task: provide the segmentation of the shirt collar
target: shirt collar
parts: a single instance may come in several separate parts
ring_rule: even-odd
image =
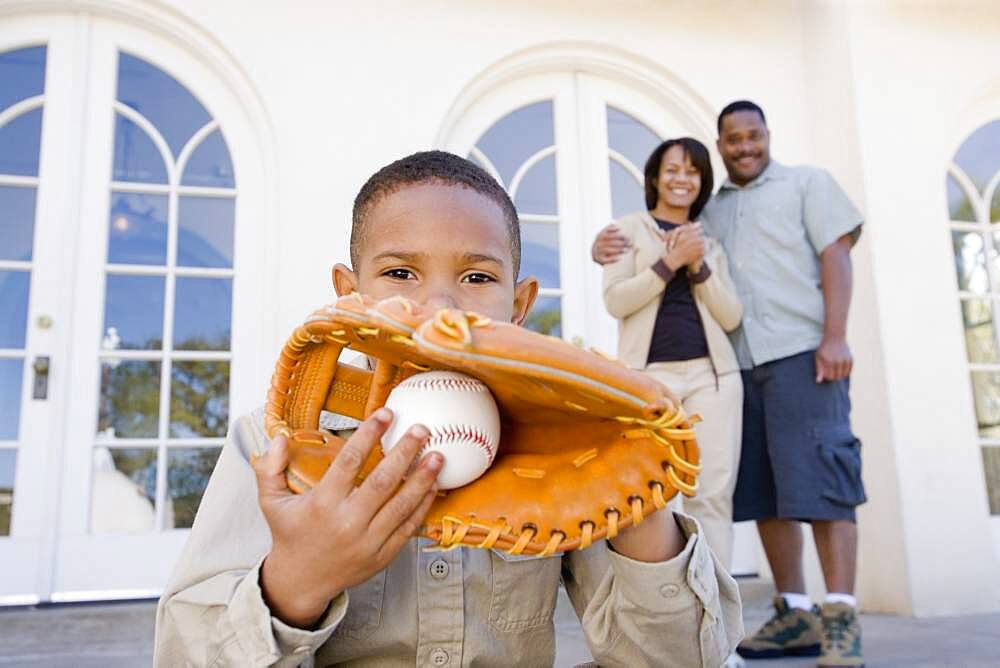
[[[734,183],[727,177],[720,188],[720,190],[724,190],[729,189],[734,190],[755,188],[761,185],[768,180],[779,178],[785,173],[785,167],[772,158],[765,169],[760,175],[750,182],[743,186],[740,186]]]

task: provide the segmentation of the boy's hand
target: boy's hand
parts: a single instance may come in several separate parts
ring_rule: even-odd
[[[436,496],[435,482],[444,462],[439,453],[428,453],[407,476],[407,471],[430,434],[424,426],[413,426],[357,488],[354,482],[365,460],[391,422],[391,411],[383,407],[362,423],[352,437],[348,439],[319,483],[306,494],[296,495],[288,488],[284,473],[288,457],[286,438],[276,437],[269,451],[255,463],[259,494],[259,502],[272,535],[272,547],[261,567],[261,588],[273,615],[296,628],[310,628],[323,615],[330,601],[347,588],[363,582],[388,565],[417,530]]]

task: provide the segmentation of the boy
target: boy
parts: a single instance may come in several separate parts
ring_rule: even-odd
[[[715,560],[690,517],[663,512],[588,549],[550,558],[523,558],[492,550],[423,551],[429,541],[411,538],[430,506],[442,460],[434,452],[422,458],[399,485],[429,433],[415,426],[356,490],[353,477],[392,419],[383,408],[362,424],[327,414],[323,424],[335,431],[358,427],[317,487],[304,496],[290,493],[283,478],[287,449],[283,438],[268,444],[258,415],[237,419],[204,497],[191,535],[157,611],[156,664],[298,665],[313,656],[316,665],[552,665],[554,653],[553,611],[562,577],[597,661],[606,665],[718,666],[742,635],[737,586]],[[522,323],[536,295],[537,283],[532,277],[518,282],[520,239],[516,210],[504,190],[479,167],[454,155],[436,151],[415,154],[383,168],[364,185],[355,201],[351,242],[352,270],[338,263],[333,270],[334,287],[341,296],[355,290],[379,299],[399,294],[435,306],[474,310],[492,318]],[[248,457],[267,449],[253,470]]]

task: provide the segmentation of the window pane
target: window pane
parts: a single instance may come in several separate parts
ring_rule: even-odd
[[[14,440],[18,439],[24,359],[0,359],[0,440]]]
[[[651,129],[633,117],[609,105],[607,109],[608,143],[610,148],[622,154],[636,167],[642,171],[649,156],[661,140]]]
[[[162,195],[113,193],[109,221],[108,263],[162,265],[166,264],[167,232],[167,197]]]
[[[233,267],[233,247],[235,200],[231,198],[181,197],[179,201],[178,221],[177,262],[178,266],[229,268]]]
[[[118,100],[138,111],[154,125],[164,138],[176,158],[193,134],[210,120],[209,114],[184,86],[158,68],[132,55],[120,52],[118,75]]]
[[[94,449],[93,466],[93,480],[91,504],[91,532],[96,533],[147,531],[155,529],[156,514],[155,509],[157,462],[157,452],[155,448],[107,448],[99,447]]]
[[[1000,515],[1000,447],[990,446],[983,446],[982,451],[983,461],[988,493],[990,511],[991,515]]]
[[[36,189],[29,187],[0,186],[0,260],[28,261],[32,260],[33,234],[35,211]]]
[[[119,360],[114,359],[101,361],[101,390],[99,410],[98,433],[105,438],[150,438],[158,436],[159,399],[161,362],[155,361]]]
[[[1000,223],[1000,186],[999,184],[994,192],[991,203],[990,214],[990,220],[995,223]]]
[[[560,288],[559,245],[559,225],[550,223],[535,223],[522,221],[520,225],[522,242],[521,277],[534,276],[538,279],[541,287],[546,288]]]
[[[161,276],[137,276],[108,274],[106,281],[105,313],[101,347],[105,350],[126,349],[138,349],[157,350],[162,348],[165,279]]]
[[[986,294],[989,288],[984,259],[983,237],[980,233],[952,230],[953,246],[959,289],[979,294]]]
[[[210,187],[220,187],[231,188],[235,185],[233,169],[228,149],[220,131],[215,129],[194,151],[185,166],[182,181],[183,185]]]
[[[0,301],[4,314],[0,319],[0,348],[24,348],[26,331],[30,277],[30,273],[23,271],[0,271]]]
[[[619,163],[613,159],[609,158],[612,207],[613,217],[617,219],[630,213],[642,210],[646,210],[643,186]]]
[[[955,178],[949,174],[945,182],[948,189],[948,216],[953,220],[964,222],[972,223],[976,222],[976,212],[972,207],[972,203],[962,187]]]
[[[497,169],[505,187],[509,187],[513,175],[522,164],[536,152],[554,144],[553,106],[551,101],[542,101],[516,110],[496,122],[480,139],[476,146],[481,150]]]
[[[15,476],[16,470],[17,451],[13,449],[0,449],[0,536],[9,536],[11,523]]]
[[[519,184],[514,200],[515,205],[519,213],[526,214],[556,215],[557,211],[557,201],[555,155],[550,155],[533,165],[525,174]]]
[[[178,350],[228,350],[230,345],[231,310],[232,302],[232,279],[196,278],[181,277],[176,280],[174,334],[173,347]]]
[[[561,337],[561,297],[539,297],[536,301],[531,312],[525,322],[525,327],[534,331],[552,336]]]
[[[190,528],[221,450],[221,448],[171,448],[168,452],[168,495],[172,502],[173,512],[173,528]]]
[[[1000,169],[1000,120],[995,120],[981,127],[970,135],[955,154],[954,163],[963,170],[981,193],[989,181]]]
[[[167,184],[167,174],[162,155],[146,132],[131,121],[116,113],[116,122],[114,146],[113,180],[133,182]]]
[[[37,46],[0,53],[0,111],[22,100],[44,94],[44,83],[46,52],[46,46]]]
[[[225,437],[228,421],[229,363],[225,361],[174,361],[172,369],[170,429],[170,436],[176,438],[209,437]]]
[[[968,358],[970,362],[981,363],[998,362],[996,337],[991,316],[991,301],[984,299],[974,299],[972,300],[962,300],[961,305]]]
[[[986,371],[972,371],[971,375],[977,420],[980,436],[984,438],[1000,438],[1000,372]]]
[[[42,119],[42,109],[38,108],[20,115],[7,123],[0,128],[0,174],[34,177],[38,175],[40,148],[40,138]]]

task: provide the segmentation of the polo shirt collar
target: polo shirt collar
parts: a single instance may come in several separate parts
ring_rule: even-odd
[[[731,189],[731,190],[748,189],[758,187],[768,180],[779,178],[784,175],[786,168],[772,158],[765,169],[760,175],[750,182],[743,186],[740,186],[734,183],[727,177],[720,188],[720,190]]]

